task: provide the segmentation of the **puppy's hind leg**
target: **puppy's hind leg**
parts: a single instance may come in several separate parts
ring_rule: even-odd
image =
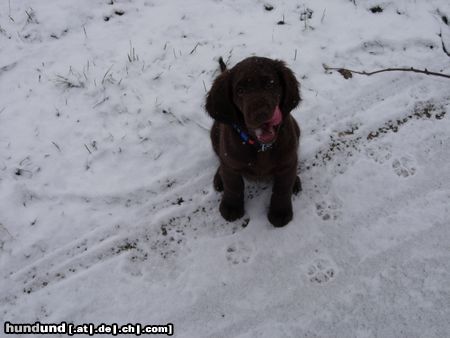
[[[293,194],[296,195],[300,192],[302,191],[302,186],[301,181],[299,177],[300,176],[297,176],[294,183],[293,190]]]

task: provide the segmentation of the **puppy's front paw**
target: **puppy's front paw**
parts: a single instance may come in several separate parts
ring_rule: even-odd
[[[244,205],[242,201],[242,203],[232,204],[228,202],[224,199],[222,199],[219,210],[223,218],[228,221],[234,221],[240,218],[244,215]]]
[[[288,208],[278,209],[271,207],[268,214],[268,218],[271,224],[275,227],[282,227],[289,223],[292,219],[293,218],[293,214],[292,207]]]

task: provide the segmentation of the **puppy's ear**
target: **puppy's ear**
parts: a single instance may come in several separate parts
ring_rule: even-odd
[[[300,86],[293,72],[287,67],[283,61],[276,60],[276,66],[281,80],[282,86],[282,91],[281,104],[280,108],[283,114],[288,114],[298,105],[301,100],[299,92]]]
[[[225,71],[215,79],[206,99],[206,104],[205,106],[206,110],[211,117],[217,121],[222,123],[231,124],[235,122],[237,117],[237,113],[236,108],[233,102],[232,96],[231,81],[231,75],[230,71]]]

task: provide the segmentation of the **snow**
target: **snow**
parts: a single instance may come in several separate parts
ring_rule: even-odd
[[[450,58],[443,52],[439,32],[450,49],[450,28],[442,16],[450,17],[448,0],[412,1],[277,1],[270,12],[264,9],[265,1],[185,1],[83,0],[0,2],[0,272],[0,322],[129,323],[157,324],[174,323],[175,337],[442,337],[450,335],[450,80],[406,72],[344,78],[338,72],[325,72],[323,65],[368,71],[388,67],[412,67],[450,73]],[[219,71],[217,59],[221,55],[231,66],[252,54],[285,60],[301,82],[303,103],[293,113],[302,128],[299,171],[304,189],[293,201],[295,219],[283,229],[273,229],[266,217],[271,185],[246,181],[246,215],[235,223],[224,222],[217,209],[221,196],[211,186],[217,163],[210,144],[208,128],[213,124],[203,108],[206,91]],[[384,11],[373,14],[370,9],[379,4]]]

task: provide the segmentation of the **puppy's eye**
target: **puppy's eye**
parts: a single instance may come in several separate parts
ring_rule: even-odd
[[[237,89],[237,93],[238,95],[242,95],[244,93],[244,89],[242,87],[238,87]]]

